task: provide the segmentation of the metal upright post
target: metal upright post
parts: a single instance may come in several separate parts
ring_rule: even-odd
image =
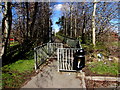
[[[35,48],[34,49],[34,54],[35,66],[35,70],[37,70],[37,52]]]
[[[59,59],[60,61],[59,56],[59,47],[57,50],[57,54],[58,66],[58,73],[59,71],[60,67],[60,63]]]

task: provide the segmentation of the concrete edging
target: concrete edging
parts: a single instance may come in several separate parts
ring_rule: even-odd
[[[98,81],[116,81],[120,82],[120,78],[118,77],[114,77],[102,76],[85,76],[85,79],[93,80]]]

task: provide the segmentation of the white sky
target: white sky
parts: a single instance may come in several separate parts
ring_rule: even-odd
[[[54,4],[54,9],[52,10],[56,11],[54,10],[60,11],[62,9],[63,5],[61,4],[56,4],[55,6]]]

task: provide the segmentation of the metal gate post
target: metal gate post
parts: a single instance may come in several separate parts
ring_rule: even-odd
[[[58,63],[57,67],[58,65],[58,73],[59,71],[59,66],[60,68],[59,64],[60,66],[59,59],[59,47],[57,50],[57,55]]]
[[[37,52],[35,48],[34,49],[34,56],[35,64],[34,62],[35,66],[35,70],[37,70]]]

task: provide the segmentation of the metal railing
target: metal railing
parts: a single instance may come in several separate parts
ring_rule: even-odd
[[[66,39],[66,44],[72,48],[77,48],[77,44],[78,44],[79,40],[69,39],[69,38]],[[80,45],[82,45],[80,44]],[[82,47],[80,46],[80,47]]]
[[[58,71],[75,71],[77,70],[73,70],[73,65],[74,55],[76,52],[76,50],[80,50],[80,48],[58,48],[57,53],[58,69]]]
[[[81,49],[82,47],[80,41],[80,40],[76,38],[72,38],[65,36],[59,34],[60,38],[62,39],[63,43],[67,44],[69,47],[74,48],[79,48],[76,46],[78,43],[79,41],[80,47]]]
[[[39,67],[41,65],[46,62],[46,60],[52,57],[56,58],[54,57],[56,57],[55,53],[56,55],[57,48],[63,48],[63,44],[61,43],[47,43],[45,44],[44,44],[34,48],[34,55],[35,65],[35,69],[36,71]]]

